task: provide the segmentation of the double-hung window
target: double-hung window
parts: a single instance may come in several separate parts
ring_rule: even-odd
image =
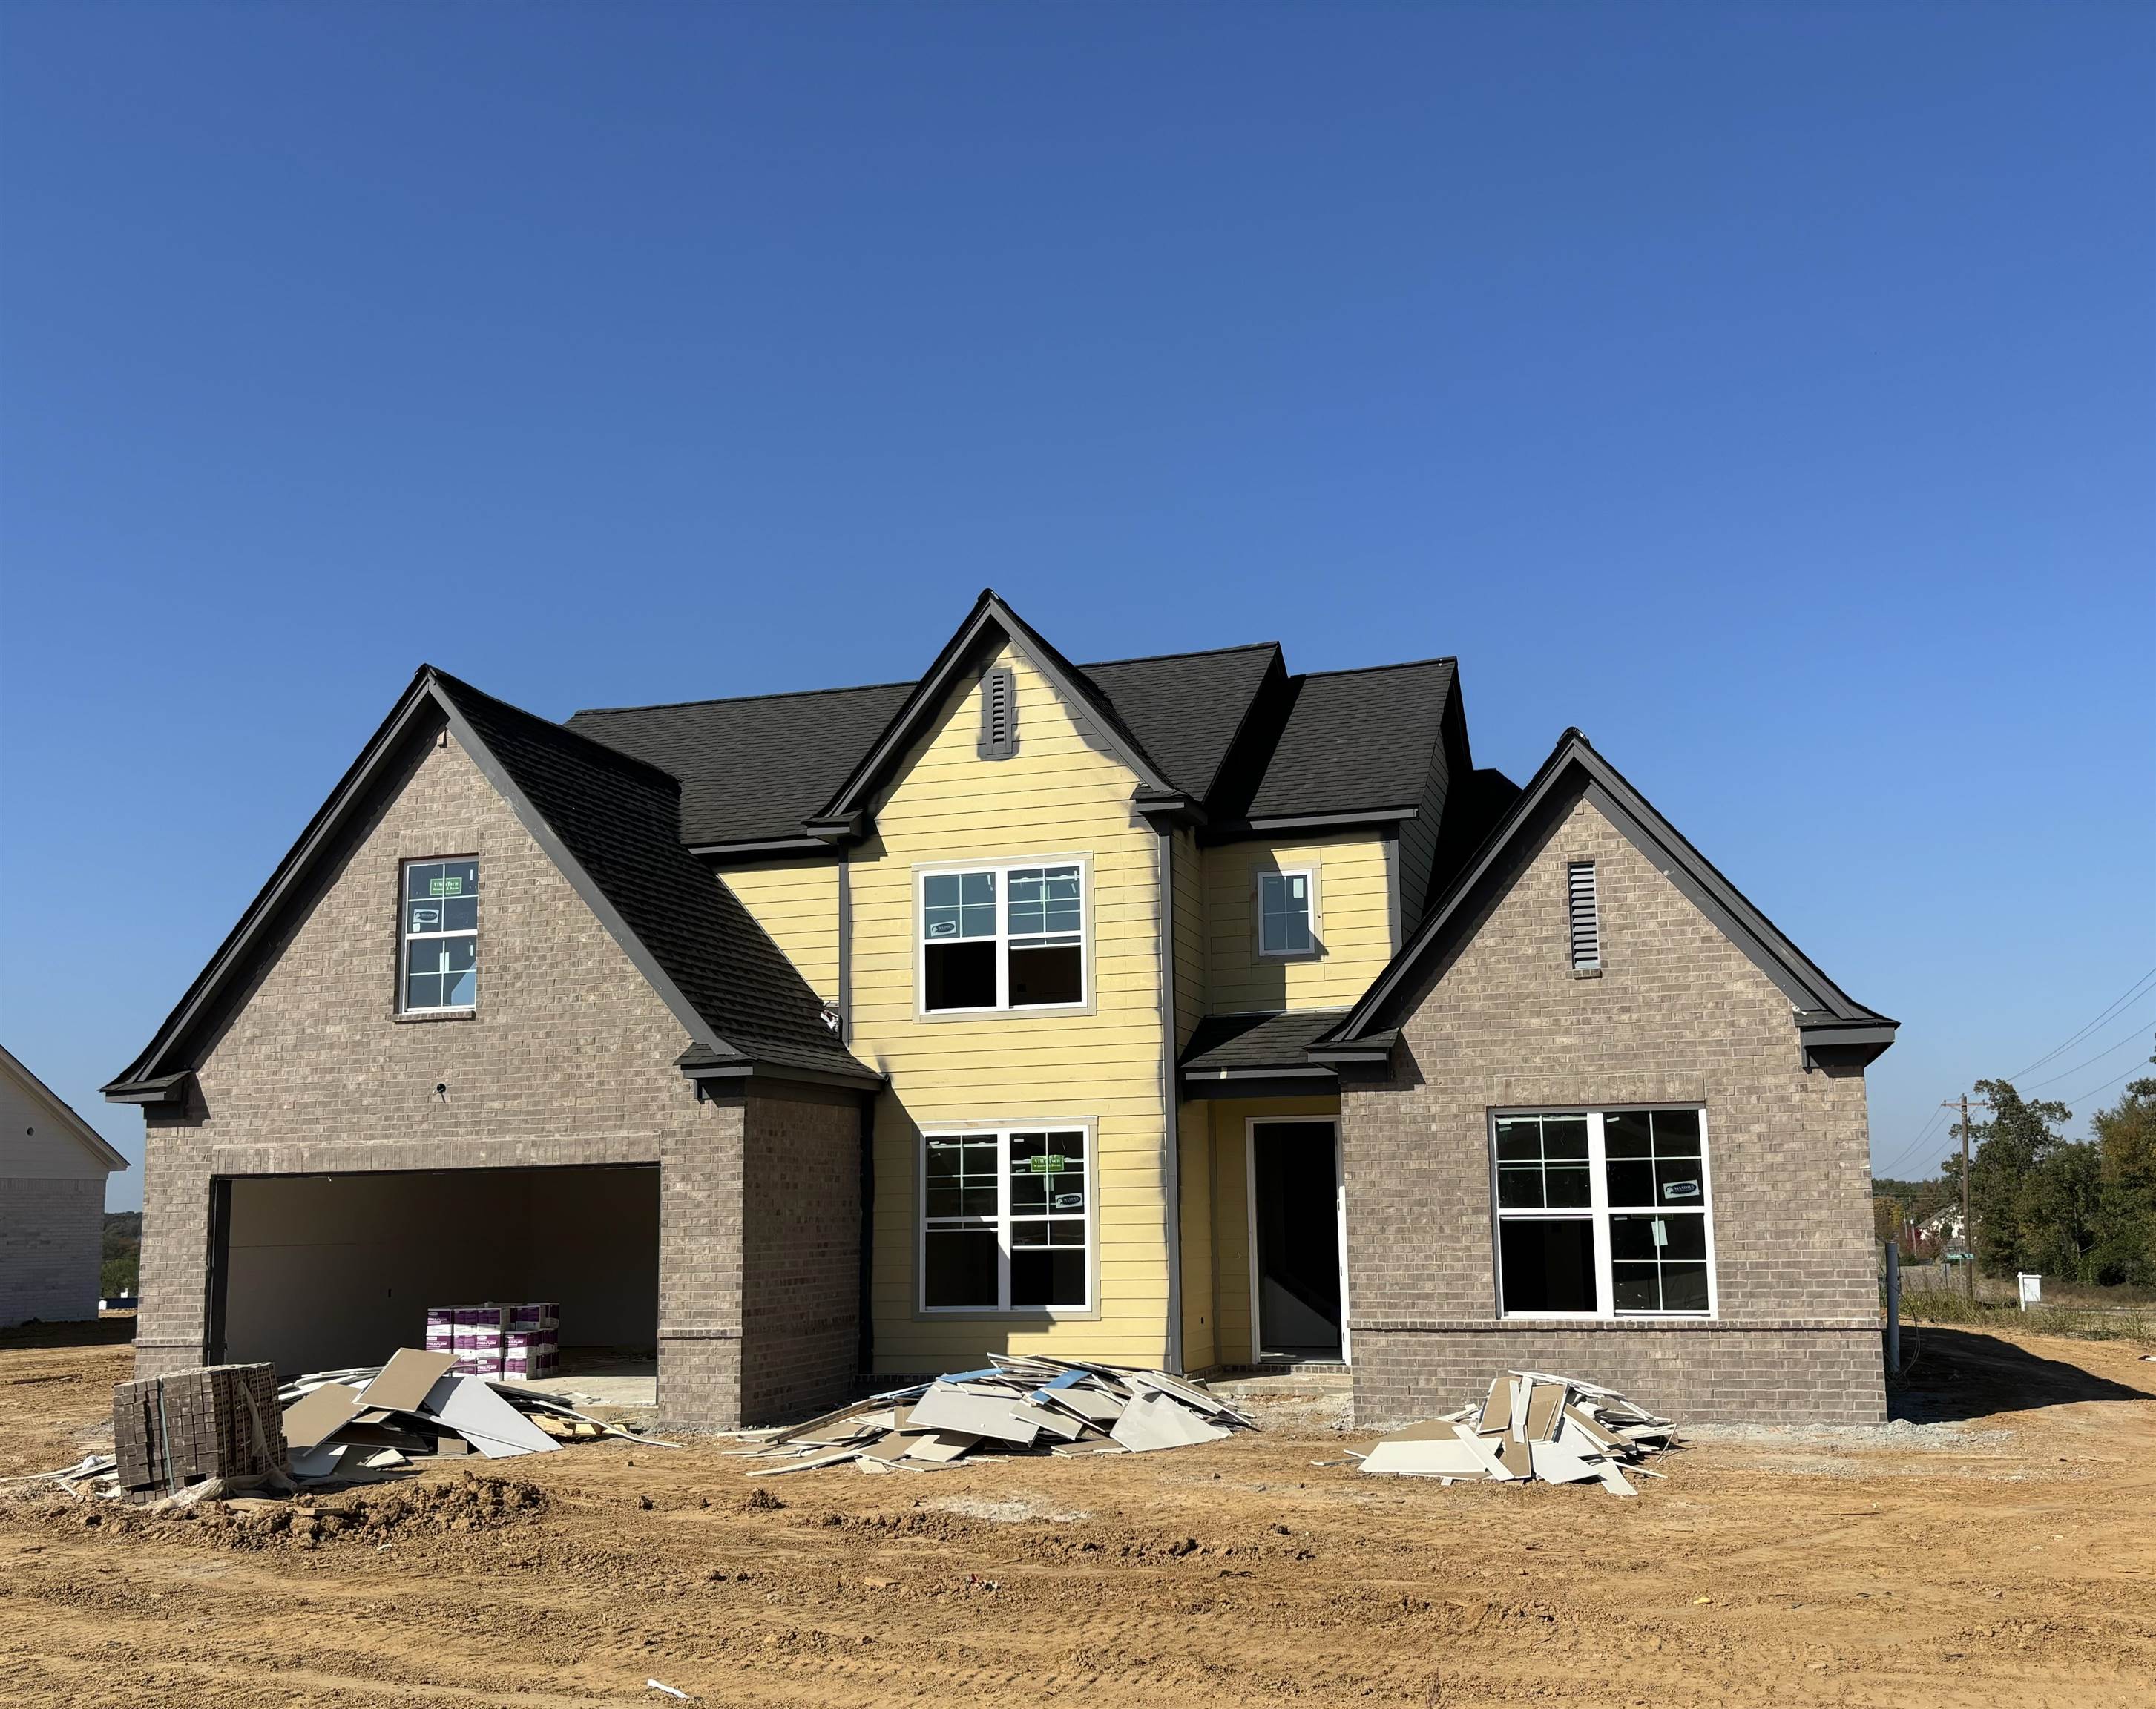
[[[1085,868],[1081,863],[1063,861],[927,874],[921,875],[921,1007],[926,1012],[1082,1006],[1086,1000],[1085,937]]]
[[[1312,955],[1316,950],[1313,924],[1314,874],[1306,870],[1260,872],[1256,879],[1260,956],[1286,957]]]
[[[470,1010],[476,1005],[477,860],[470,859],[407,862],[402,870],[400,1003],[403,1013],[415,1014]]]
[[[1085,1129],[933,1132],[924,1136],[921,1302],[924,1310],[981,1311],[1084,1310],[1090,1305],[1090,1191]]]
[[[1697,1107],[1500,1115],[1493,1121],[1501,1308],[1504,1315],[1707,1315],[1715,1308],[1704,1115]]]

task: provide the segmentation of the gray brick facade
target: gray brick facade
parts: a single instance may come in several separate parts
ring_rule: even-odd
[[[1885,1415],[1871,1219],[1866,1091],[1861,1073],[1805,1070],[1789,998],[1607,819],[1582,801],[1548,834],[1515,880],[1491,902],[1411,1007],[1389,1080],[1344,1084],[1342,1098],[1356,1412],[1366,1424],[1404,1419],[1457,1405],[1507,1368],[1550,1368],[1610,1385],[1681,1418],[1875,1422]],[[1663,1101],[1703,1104],[1707,1124],[1718,1308],[1715,1319],[1524,1326],[1498,1318],[1488,1118],[1500,1108],[1587,1108]],[[1565,866],[1575,860],[1597,863],[1604,963],[1598,977],[1577,978],[1569,962]]]
[[[261,968],[243,1003],[198,1060],[195,1092],[185,1111],[149,1110],[138,1372],[152,1375],[203,1360],[213,1176],[653,1162],[660,1166],[660,1404],[670,1422],[730,1427],[753,1410],[843,1388],[855,1369],[858,1244],[845,1253],[843,1294],[817,1266],[836,1267],[829,1249],[858,1235],[859,1108],[805,1088],[699,1100],[675,1064],[688,1041],[683,1028],[464,751],[448,738],[419,751],[311,906]],[[396,1014],[398,888],[402,860],[475,854],[480,862],[479,1003],[466,1019],[403,1019]],[[810,1234],[814,1259],[758,1260],[745,1291],[744,1193],[752,1172],[774,1217]],[[815,1176],[761,1160],[798,1140],[833,1165]]]
[[[0,1327],[33,1320],[51,1322],[93,1319],[98,1315],[102,1261],[102,1232],[106,1183],[102,1173],[91,1178],[0,1178]]]

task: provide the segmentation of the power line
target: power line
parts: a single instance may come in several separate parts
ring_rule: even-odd
[[[2075,1097],[2061,1101],[2068,1104],[2069,1107],[2083,1103],[2088,1099],[2107,1091],[2143,1070],[2147,1065],[2137,1064],[2113,1079]]]
[[[2135,999],[2156,978],[2156,968],[2152,968],[2133,985],[2126,993],[2107,1006],[2095,1019],[2078,1030],[2061,1044],[2024,1067],[2005,1077],[2010,1082],[2017,1080],[2023,1075],[2043,1065],[2079,1043],[2091,1033],[2113,1018],[2123,1007]]]
[[[1900,1178],[1902,1169],[1918,1156],[1929,1142],[1933,1132],[1944,1112],[1945,1106],[1942,1105],[1933,1111],[1932,1116],[1913,1142],[1883,1171],[1874,1171],[1875,1176],[1882,1174],[1888,1178]]]
[[[2076,1075],[2083,1070],[2100,1061],[2125,1044],[2137,1041],[2145,1037],[2148,1021],[2137,1022],[2133,1028],[2092,1057],[2074,1067],[2051,1076],[2043,1081],[2035,1083],[2025,1090],[2038,1090]]]

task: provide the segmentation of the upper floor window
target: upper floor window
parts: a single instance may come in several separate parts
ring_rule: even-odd
[[[400,984],[403,1011],[408,1014],[473,1008],[476,1002],[476,916],[478,883],[476,859],[408,862],[404,866],[401,916],[402,965]]]
[[[1076,862],[923,874],[921,880],[921,1007],[925,1011],[991,1010],[1023,1007],[1079,1006],[1086,1001],[1085,958],[1085,868]]]
[[[1276,957],[1308,955],[1317,947],[1312,921],[1314,875],[1309,871],[1260,872],[1257,885],[1260,955]]]
[[[1494,1121],[1501,1308],[1502,1315],[1706,1315],[1714,1309],[1704,1114],[1696,1107],[1499,1116]]]

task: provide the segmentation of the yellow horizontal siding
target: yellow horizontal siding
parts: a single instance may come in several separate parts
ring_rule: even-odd
[[[1191,830],[1179,829],[1173,836],[1176,1029],[1177,1049],[1185,1044],[1204,1011],[1207,973],[1203,854]]]
[[[835,1000],[840,988],[838,971],[838,868],[832,860],[812,860],[724,868],[720,875],[820,997]]]
[[[1366,834],[1352,837],[1236,842],[1204,850],[1208,1010],[1218,1014],[1271,1012],[1280,1009],[1348,1007],[1359,998],[1393,954],[1391,908],[1384,839]],[[1317,870],[1317,933],[1322,952],[1315,958],[1286,960],[1260,957],[1257,953],[1255,891],[1260,871],[1306,869]]]
[[[894,1095],[880,1101],[875,1140],[874,1307],[877,1369],[910,1373],[978,1363],[983,1352],[1034,1351],[1155,1364],[1165,1357],[1168,1275],[1163,1208],[1158,836],[1130,806],[1136,779],[1019,653],[1004,652],[1015,679],[1019,752],[1004,761],[979,759],[978,685],[954,693],[933,733],[918,747],[876,810],[877,836],[851,857],[853,1039],[856,1055],[891,1074]],[[918,1310],[918,1134],[947,1126],[1083,1121],[1092,1126],[1096,1301],[1089,1315],[1047,1322],[1035,1316],[925,1315]],[[1073,855],[1087,860],[1091,1010],[922,1018],[916,1011],[916,869],[972,861],[1023,861]]]

